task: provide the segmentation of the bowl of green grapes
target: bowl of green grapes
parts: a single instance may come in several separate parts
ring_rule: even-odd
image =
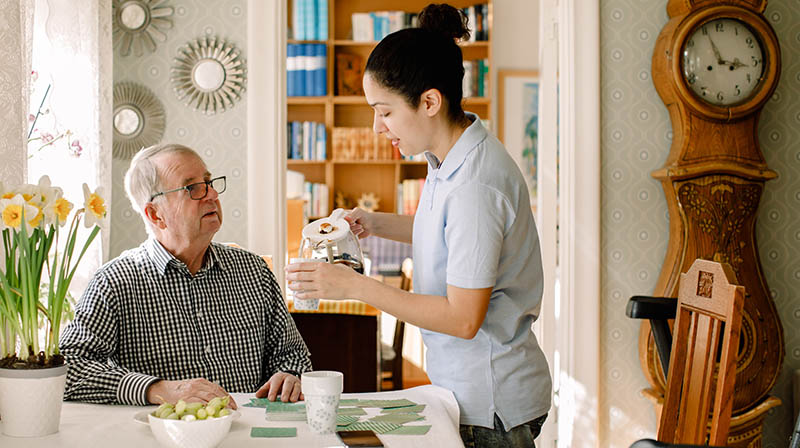
[[[225,397],[215,397],[207,403],[178,401],[177,403],[164,403],[148,415],[149,425],[154,436],[161,446],[168,448],[215,448],[228,434],[232,421],[239,417],[239,412],[228,408],[229,397]]]

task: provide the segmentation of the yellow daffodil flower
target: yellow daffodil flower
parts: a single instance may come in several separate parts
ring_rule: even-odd
[[[88,229],[96,225],[102,228],[104,227],[106,220],[107,213],[104,199],[103,198],[103,188],[99,187],[93,192],[91,192],[87,184],[83,184],[85,215],[84,220],[84,224]]]

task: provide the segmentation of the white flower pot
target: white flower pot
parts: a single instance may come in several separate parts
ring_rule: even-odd
[[[0,368],[0,416],[2,420],[2,431],[5,435],[15,437],[38,437],[56,433],[59,429],[60,417],[67,370],[67,364],[55,368],[37,369],[10,369]]]

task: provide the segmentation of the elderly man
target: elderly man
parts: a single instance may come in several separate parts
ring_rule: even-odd
[[[275,277],[260,257],[240,249],[213,243],[212,238],[221,227],[222,214],[219,196],[226,188],[226,177],[212,177],[201,158],[191,148],[167,143],[143,149],[133,159],[125,178],[126,191],[132,204],[141,214],[150,238],[138,247],[127,251],[98,270],[77,306],[74,319],[62,333],[60,349],[69,363],[65,399],[134,405],[178,401],[204,401],[233,392],[255,392],[258,397],[297,401],[300,395],[300,374],[311,369],[309,353],[288,312]]]

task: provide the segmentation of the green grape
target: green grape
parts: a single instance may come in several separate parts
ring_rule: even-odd
[[[179,399],[175,406],[175,412],[180,415],[184,415],[187,405],[185,401],[181,399],[180,401]]]
[[[216,397],[214,398],[213,398],[209,401],[207,406],[213,406],[211,407],[221,408],[222,400],[220,397]]]
[[[199,402],[191,402],[186,405],[186,413],[190,414],[195,415],[198,410],[203,407],[204,407],[203,403]]]
[[[186,421],[203,420],[216,417],[223,417],[231,414],[231,410],[227,408],[230,399],[229,395],[224,397],[213,397],[208,403],[196,402],[186,402],[182,399],[178,400],[176,404],[168,403],[162,403],[157,409],[152,412],[153,416],[164,419],[169,419]]]

